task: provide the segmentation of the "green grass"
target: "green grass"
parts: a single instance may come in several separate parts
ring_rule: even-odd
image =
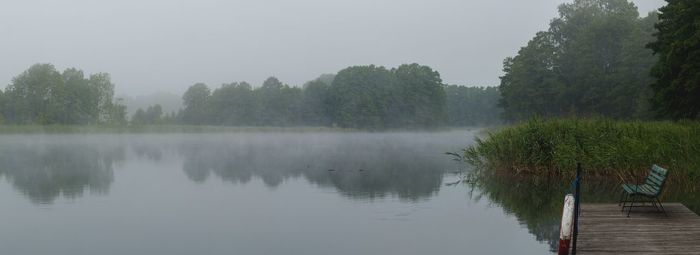
[[[664,122],[618,121],[607,119],[571,119],[536,119],[490,131],[484,137],[478,138],[474,146],[464,149],[464,160],[480,169],[492,169],[496,171],[513,174],[560,175],[571,176],[575,171],[577,161],[582,163],[587,175],[612,176],[616,175],[626,180],[647,171],[653,163],[670,169],[676,176],[697,177],[700,172],[700,122]]]

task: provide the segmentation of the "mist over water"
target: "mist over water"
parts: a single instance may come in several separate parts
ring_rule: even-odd
[[[472,199],[470,190],[465,185],[445,186],[459,178],[455,173],[465,167],[443,153],[458,150],[473,140],[473,131],[458,131],[423,133],[269,133],[118,135],[0,135],[0,197],[6,205],[1,219],[0,244],[8,254],[361,254],[462,254],[467,251],[478,253],[546,252],[550,249],[546,242],[541,242],[513,217],[487,199]],[[508,246],[498,245],[504,237],[508,238]]]

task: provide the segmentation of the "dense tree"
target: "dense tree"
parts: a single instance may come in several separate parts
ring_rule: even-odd
[[[62,87],[62,81],[61,76],[51,64],[36,64],[18,76],[13,79],[11,84],[7,87],[6,92],[8,94],[9,100],[5,115],[9,122],[23,124],[29,124],[33,123],[40,124],[47,124],[52,122],[49,110],[52,102],[48,99],[54,99],[52,92],[57,91],[51,89]]]
[[[193,124],[197,125],[202,124],[207,124],[209,117],[208,100],[210,96],[210,90],[206,84],[202,83],[198,83],[188,88],[188,89],[183,95],[183,102],[185,107],[182,113],[182,121],[186,124]]]
[[[145,111],[141,108],[140,108],[132,115],[131,119],[131,123],[134,125],[142,125],[146,124],[146,115]]]
[[[246,82],[224,84],[213,92],[210,99],[210,105],[213,116],[216,116],[210,121],[212,124],[227,125],[254,125],[256,122],[256,115],[259,110],[259,105],[256,99],[251,85]]]
[[[446,107],[445,103],[446,97],[441,78],[438,72],[433,70],[427,66],[422,66],[414,63],[402,65],[392,71],[396,78],[399,85],[399,94],[400,112],[394,115],[400,119],[396,121],[400,126],[417,127],[426,127],[442,125],[446,119]]]
[[[98,115],[98,119],[102,122],[108,122],[112,118],[114,103],[113,104],[114,90],[114,85],[111,81],[110,75],[106,73],[98,73],[90,76],[88,82],[90,87],[94,88],[95,92],[95,98],[97,107],[96,110]]]
[[[327,73],[325,74],[321,74],[317,79],[316,77],[315,81],[319,81],[324,83],[330,86],[335,79],[336,75],[337,74],[331,74]]]
[[[157,105],[149,106],[145,112],[145,120],[150,124],[160,124],[162,120],[163,110],[162,112],[162,108],[159,104],[155,104]]]
[[[448,124],[452,126],[473,126],[494,125],[502,123],[501,116],[502,110],[498,106],[500,95],[497,87],[470,87],[454,85],[449,85],[445,87],[447,107]]]
[[[112,101],[112,106],[110,110],[109,111],[109,118],[106,123],[114,125],[122,125],[126,124],[127,108],[125,104],[124,103],[122,98],[117,98],[113,103]]]
[[[163,116],[162,107],[158,104],[147,107],[145,111],[140,108],[135,112],[131,119],[132,124],[137,125],[145,125],[162,124],[162,114]]]
[[[122,106],[113,102],[113,87],[108,74],[99,74],[93,75],[87,80],[82,71],[74,68],[66,69],[63,73],[59,73],[52,64],[36,64],[13,79],[11,84],[6,88],[2,111],[3,116],[8,123],[21,124],[88,124],[109,123],[119,119],[120,110]]]
[[[577,0],[572,3],[559,5],[559,17],[551,21],[549,30],[537,33],[535,37],[513,57],[504,61],[504,75],[501,79],[500,89],[502,96],[501,106],[505,109],[505,118],[512,120],[524,119],[534,115],[547,116],[578,115],[600,115],[621,118],[642,118],[648,116],[648,106],[645,102],[649,95],[648,85],[651,78],[648,73],[654,61],[651,51],[643,46],[650,41],[656,14],[651,14],[641,19],[634,4],[625,0]]]
[[[318,78],[304,84],[302,94],[302,107],[301,120],[305,125],[320,126],[325,126],[330,124],[330,118],[328,110],[328,98],[329,88],[335,77],[335,75],[323,75]]]
[[[328,108],[330,116],[333,122],[341,127],[362,128],[370,128],[427,127],[443,125],[446,119],[445,98],[445,92],[438,72],[434,71],[429,67],[416,64],[407,64],[391,70],[373,65],[349,67],[340,71],[331,84],[328,97]]]
[[[653,102],[660,115],[678,119],[686,118],[695,119],[699,117],[700,111],[700,2],[696,0],[667,0],[668,4],[660,9],[659,22],[655,27],[659,30],[655,35],[656,40],[648,46],[659,56],[659,60],[654,67],[652,74],[657,79],[652,86],[655,93]]]
[[[258,89],[253,89],[251,85],[246,82],[235,82],[223,85],[212,92],[203,84],[196,84],[190,87],[183,97],[185,108],[177,117],[185,124],[232,125],[243,126],[254,126],[258,125],[269,126],[280,126],[299,125],[301,120],[302,90],[282,83],[276,77],[269,77]]]
[[[398,112],[397,93],[397,81],[394,75],[387,68],[372,65],[368,66],[357,66],[349,67],[338,72],[330,88],[329,95],[329,111],[333,122],[341,127],[360,128],[385,128],[392,127],[394,123],[390,123],[390,114]]]
[[[85,78],[83,72],[74,68],[69,68],[64,71],[62,75],[63,81],[63,90],[58,92],[56,96],[60,102],[51,109],[56,112],[59,117],[59,123],[70,123],[85,124],[97,121],[99,116],[99,107],[98,102],[97,89],[89,84]]]
[[[559,91],[563,91],[564,86],[559,79],[555,70],[556,44],[553,40],[551,33],[545,32],[539,32],[528,44],[519,51],[517,56],[504,60],[504,70],[505,74],[501,79],[501,83],[499,89],[502,96],[501,105],[505,110],[505,117],[512,120],[523,119],[533,115],[547,116],[560,114],[563,110],[563,103],[559,96]]]
[[[270,77],[265,80],[260,88],[255,91],[258,102],[261,104],[260,111],[258,112],[259,124],[262,125],[283,126],[292,125],[299,123],[299,113],[301,105],[301,89],[281,83],[276,77]]]

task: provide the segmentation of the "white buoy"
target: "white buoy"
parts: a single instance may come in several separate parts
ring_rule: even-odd
[[[569,255],[570,244],[573,230],[574,204],[575,200],[573,194],[566,194],[565,198],[561,223],[560,233],[560,237],[558,253],[560,255]]]

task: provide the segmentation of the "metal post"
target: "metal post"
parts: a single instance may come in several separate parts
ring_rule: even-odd
[[[572,245],[572,255],[576,254],[577,241],[578,229],[578,220],[580,209],[580,181],[582,168],[581,163],[577,163],[576,177],[575,182],[575,189],[574,214],[573,232]]]

